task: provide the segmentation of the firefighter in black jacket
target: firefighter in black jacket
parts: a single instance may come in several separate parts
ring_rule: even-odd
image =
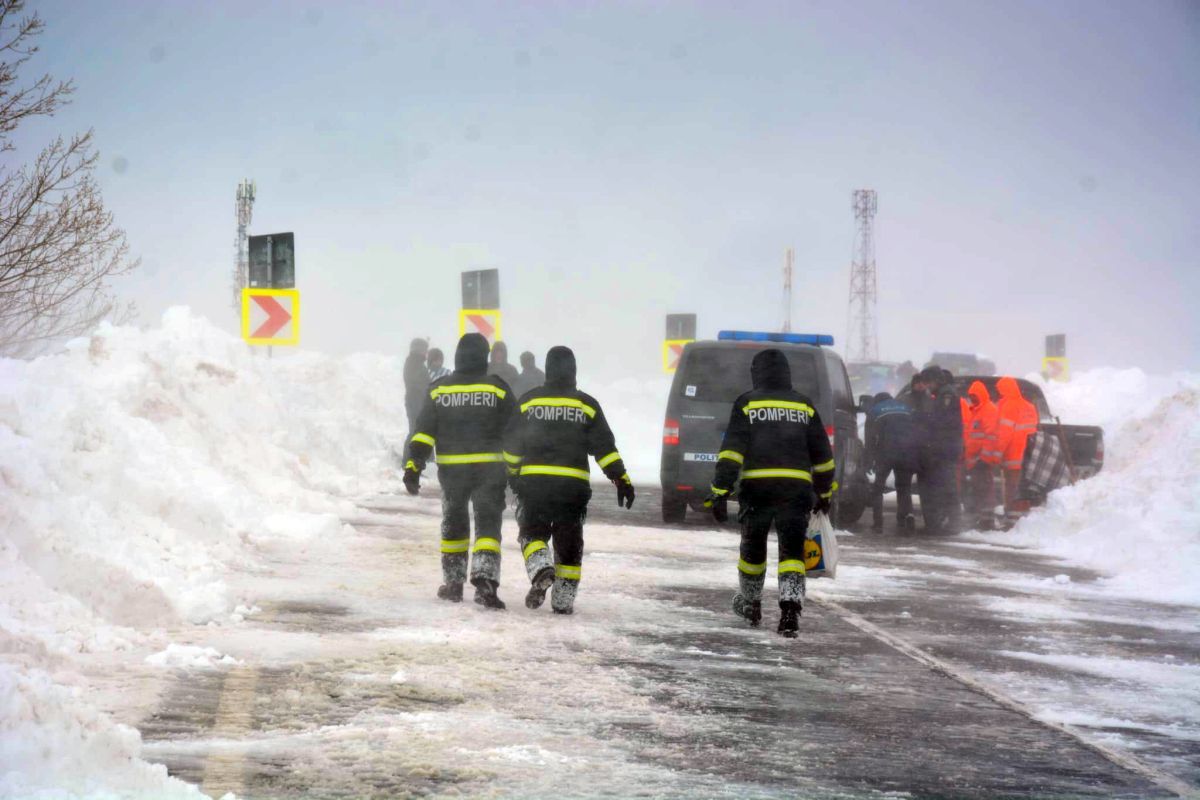
[[[506,607],[496,594],[500,576],[502,512],[505,506],[506,473],[502,451],[503,431],[515,408],[511,388],[500,378],[488,375],[488,341],[476,332],[461,337],[455,355],[455,371],[432,385],[410,441],[410,457],[405,466],[404,483],[410,494],[418,494],[420,475],[436,446],[439,483],[443,492],[443,517],[441,532],[443,584],[438,591],[439,598],[460,603],[468,564],[468,549],[472,552],[470,578],[476,590],[474,601],[492,610]],[[474,505],[475,539],[471,548],[469,503]]]
[[[518,496],[519,543],[532,586],[524,602],[533,610],[543,605],[546,591],[552,586],[551,607],[556,614],[571,614],[581,575],[583,547],[583,523],[591,493],[588,459],[590,455],[616,487],[618,504],[631,508],[635,492],[602,409],[593,397],[576,389],[576,361],[571,349],[559,345],[547,353],[545,384],[524,394],[506,433],[504,456]],[[554,551],[553,560],[546,542],[552,540]]]
[[[779,632],[786,637],[796,637],[805,589],[805,540],[810,513],[814,510],[828,514],[834,489],[834,461],[830,442],[818,413],[808,397],[792,389],[790,369],[786,356],[775,348],[757,353],[751,365],[753,389],[736,399],[720,452],[710,496],[706,501],[719,521],[724,521],[726,501],[740,473],[739,503],[742,532],[739,563],[739,591],[733,602],[733,610],[756,627],[761,620],[761,598],[767,566],[767,536],[774,522],[778,537]]]

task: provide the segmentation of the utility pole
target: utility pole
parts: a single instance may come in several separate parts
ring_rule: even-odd
[[[256,185],[254,181],[245,178],[237,187],[235,209],[237,224],[237,236],[235,244],[236,258],[233,280],[233,308],[236,316],[240,319],[242,312],[242,289],[248,285],[248,227],[252,218],[252,211],[256,193]]]
[[[785,256],[784,279],[784,294],[783,298],[784,306],[784,319],[782,331],[786,333],[791,332],[792,310],[792,281],[793,275],[794,253],[793,248],[788,248]]]
[[[879,357],[876,307],[877,291],[874,237],[874,219],[877,209],[877,195],[874,190],[864,189],[852,192],[852,203],[855,219],[855,240],[852,257],[848,310],[848,324],[846,353],[850,361],[863,362],[878,361]]]

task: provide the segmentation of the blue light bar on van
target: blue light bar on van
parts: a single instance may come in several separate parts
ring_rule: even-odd
[[[832,335],[822,334],[784,333],[741,331],[719,331],[717,339],[723,341],[738,341],[767,342],[831,346],[835,343]]]

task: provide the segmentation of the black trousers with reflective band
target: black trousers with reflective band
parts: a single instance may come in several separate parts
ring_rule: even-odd
[[[767,540],[772,524],[776,529],[778,545],[778,564],[790,563],[787,569],[779,572],[779,596],[781,602],[797,602],[803,599],[805,590],[804,571],[796,566],[796,562],[803,566],[806,535],[813,502],[811,491],[788,499],[766,504],[743,505],[739,517],[742,528],[738,565],[740,594],[748,601],[759,601],[764,586],[767,557]]]
[[[547,563],[540,558],[534,558],[541,548],[529,549],[534,542],[553,545],[554,563],[560,566],[580,567],[584,548],[583,527],[588,503],[587,499],[566,502],[533,494],[521,496],[518,515],[519,541],[527,564],[536,563],[538,569]],[[533,569],[529,578],[534,577],[537,569]]]
[[[498,582],[500,577],[500,551],[502,517],[505,506],[506,474],[503,465],[497,464],[439,466],[439,481],[442,487],[443,518],[441,527],[443,579],[448,583],[464,583],[466,578],[469,552],[472,579],[483,578]],[[467,549],[471,540],[471,511],[474,515],[474,546]]]

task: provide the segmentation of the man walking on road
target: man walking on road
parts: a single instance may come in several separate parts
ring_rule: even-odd
[[[519,410],[508,426],[504,454],[518,497],[519,540],[531,586],[525,602],[530,610],[542,606],[547,589],[552,588],[551,607],[555,614],[571,614],[580,581],[583,549],[583,524],[591,492],[588,456],[593,457],[608,479],[616,486],[618,504],[628,509],[634,502],[635,492],[602,409],[593,397],[576,389],[576,358],[570,348],[558,346],[547,352],[545,384],[523,395]],[[553,543],[554,559],[550,555],[547,542]]]
[[[742,532],[738,565],[740,590],[733,599],[733,610],[756,627],[761,621],[761,598],[767,566],[767,536],[773,523],[778,534],[779,632],[786,637],[796,637],[805,591],[804,547],[810,511],[829,512],[835,486],[832,448],[819,414],[808,397],[792,389],[790,367],[786,357],[779,349],[767,349],[754,356],[751,369],[753,389],[735,400],[718,460],[710,496],[705,502],[719,522],[725,519],[727,498],[741,473],[740,499]]]
[[[467,573],[469,548],[471,552],[470,579],[475,588],[475,602],[492,609],[506,608],[497,593],[500,577],[502,511],[505,506],[506,475],[502,452],[503,431],[515,407],[510,386],[501,379],[487,375],[488,341],[476,332],[461,337],[455,355],[455,371],[431,388],[410,441],[410,456],[405,466],[404,485],[410,494],[418,494],[421,474],[436,447],[438,475],[443,494],[443,515],[441,537],[443,582],[437,596],[452,602],[460,602]],[[474,548],[471,544],[470,505],[474,509],[475,527]]]

